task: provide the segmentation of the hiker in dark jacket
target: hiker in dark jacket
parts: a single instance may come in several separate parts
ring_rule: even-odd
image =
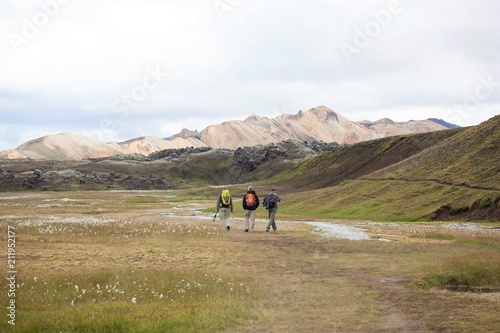
[[[247,192],[243,198],[243,208],[245,211],[245,232],[254,231],[255,226],[256,210],[259,206],[260,202],[258,197],[252,186],[249,186]]]
[[[263,204],[266,208],[268,210],[269,216],[269,222],[266,228],[266,232],[267,232],[269,231],[272,226],[273,230],[273,231],[277,231],[277,227],[275,221],[276,211],[277,213],[278,207],[278,202],[281,202],[281,197],[277,194],[275,189],[273,188],[271,192],[264,198],[264,202]]]

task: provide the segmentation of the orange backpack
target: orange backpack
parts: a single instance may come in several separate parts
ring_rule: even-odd
[[[247,207],[254,206],[256,203],[256,198],[254,194],[252,193],[247,193],[245,197],[245,202]]]

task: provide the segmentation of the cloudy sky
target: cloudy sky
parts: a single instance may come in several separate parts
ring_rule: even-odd
[[[44,135],[71,132],[106,141],[121,141],[145,135],[168,137],[185,128],[200,130],[207,126],[230,120],[242,120],[252,114],[269,117],[325,105],[351,120],[375,120],[386,117],[399,121],[437,117],[464,126],[477,124],[500,113],[500,0],[358,0],[354,1],[326,0],[98,0],[0,0],[0,150],[14,148],[24,142]]]

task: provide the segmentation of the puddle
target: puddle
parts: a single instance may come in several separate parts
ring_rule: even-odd
[[[307,224],[315,227],[313,233],[323,237],[342,238],[352,240],[368,240],[372,239],[367,232],[360,228],[341,224],[325,222],[292,221],[279,220],[280,223],[285,223],[290,222]],[[192,219],[213,220],[213,215],[204,215],[204,208],[198,208],[199,205],[195,204],[190,204],[183,206],[179,205],[171,208],[178,211],[179,210],[190,211],[198,215],[180,216],[175,212],[160,213],[160,215],[171,217]],[[232,216],[231,220],[239,220],[244,221],[244,218],[233,218]],[[376,238],[380,241],[390,241],[386,239]],[[265,220],[257,219],[257,221],[264,222],[268,222]]]
[[[450,223],[443,226],[446,228],[457,229],[476,230],[495,229],[495,228],[481,226],[473,223],[461,222],[463,223],[458,222],[456,223]]]
[[[366,240],[371,239],[369,235],[363,230],[359,228],[338,224],[333,223],[321,222],[302,222],[302,223],[310,225],[317,227],[314,232],[319,235],[326,237],[330,237],[341,238],[352,240]]]

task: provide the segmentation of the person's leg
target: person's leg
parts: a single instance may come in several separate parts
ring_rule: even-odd
[[[255,226],[256,214],[256,210],[251,210],[250,213],[250,226],[249,230],[252,231],[254,231]]]
[[[230,218],[230,212],[229,208],[221,208],[220,211],[220,215],[222,227],[223,229],[228,230],[230,229],[229,216]]]
[[[274,208],[270,210],[270,224],[274,231],[278,230],[275,222],[275,218],[277,210],[277,209]]]
[[[227,208],[225,214],[226,214],[225,216],[225,220],[226,230],[230,230],[230,210],[231,209]]]
[[[251,217],[251,212],[250,210],[246,210],[245,213],[245,231],[249,231],[249,221]]]
[[[221,228],[224,229],[225,229],[225,220],[223,215],[223,211],[224,210],[220,209],[219,214],[219,216],[221,224]]]
[[[271,218],[271,210],[268,210],[269,220],[269,221],[266,227],[266,231],[269,231],[272,226],[273,220]]]

